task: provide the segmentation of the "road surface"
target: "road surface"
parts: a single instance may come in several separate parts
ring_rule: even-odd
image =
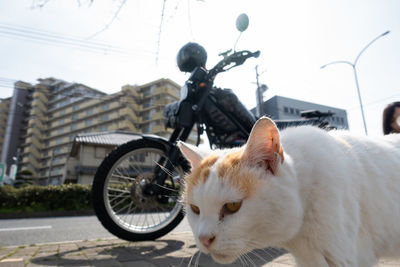
[[[38,244],[52,242],[58,242],[82,240],[91,240],[112,238],[115,237],[104,228],[98,220],[96,216],[75,216],[73,217],[32,218],[30,219],[4,219],[0,220],[0,246],[27,245]],[[174,230],[173,232],[181,232],[190,231],[186,217]]]

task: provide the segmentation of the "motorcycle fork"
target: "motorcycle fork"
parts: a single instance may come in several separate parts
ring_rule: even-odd
[[[172,175],[172,171],[177,163],[181,153],[178,147],[174,144],[176,140],[185,141],[187,140],[193,127],[186,127],[182,129],[175,129],[169,141],[172,144],[168,152],[167,158],[162,158],[158,161],[154,171],[154,177],[150,183],[144,189],[144,193],[151,196],[156,195],[158,200],[162,200],[164,195],[165,196],[170,194],[171,189],[165,187],[165,180],[170,178],[173,185],[175,185],[173,179]]]

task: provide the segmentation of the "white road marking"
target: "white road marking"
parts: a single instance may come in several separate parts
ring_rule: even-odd
[[[53,227],[49,225],[45,226],[40,226],[26,227],[10,228],[0,228],[0,232],[8,231],[12,231],[29,230],[35,230],[50,229]]]

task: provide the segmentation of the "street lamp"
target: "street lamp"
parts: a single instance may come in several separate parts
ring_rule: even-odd
[[[357,73],[356,66],[360,57],[365,50],[377,40],[382,37],[390,33],[390,31],[386,31],[378,36],[370,42],[360,51],[355,60],[354,63],[352,63],[348,61],[334,61],[324,65],[319,68],[323,69],[329,65],[343,63],[351,66],[353,69],[358,96],[360,105],[363,122],[365,133],[367,135],[368,135],[366,123],[364,113],[362,101],[360,91]]]

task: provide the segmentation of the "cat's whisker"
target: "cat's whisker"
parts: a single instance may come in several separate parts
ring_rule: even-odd
[[[263,252],[264,253],[271,259],[273,259],[280,256],[282,254],[278,253],[275,253],[267,248],[268,249],[261,249]]]
[[[193,254],[190,258],[189,262],[187,266],[188,267],[190,267],[192,260],[195,254]]]
[[[199,252],[200,253],[199,249],[198,251],[197,251],[192,255],[188,264],[187,267],[190,267],[193,259],[197,252],[198,253]]]
[[[244,249],[241,253],[243,257],[243,258],[247,260],[248,263],[255,267],[256,267],[255,263],[254,262],[251,258],[245,251]]]
[[[243,260],[243,261],[245,264],[245,266],[250,266],[250,265],[247,258],[246,259],[245,254],[241,254],[240,256]]]
[[[266,249],[262,251],[267,254],[271,259],[275,259],[275,258],[279,257],[285,253],[283,251],[279,251],[279,252],[273,250],[272,252],[270,249]]]
[[[172,177],[172,172],[170,171],[166,168],[157,162],[153,160],[153,164],[154,163],[160,167],[168,176]]]
[[[248,266],[247,259],[245,258],[245,254],[246,254],[243,248],[241,249],[240,249],[238,253],[235,253],[236,258],[239,259],[242,265]]]
[[[247,266],[247,264],[245,260],[243,259],[243,255],[239,254],[238,253],[237,258],[240,262],[242,266]]]
[[[251,254],[255,256],[264,262],[267,263],[268,261],[269,260],[265,259],[257,253],[255,251],[251,251],[247,253]]]
[[[279,256],[285,253],[286,251],[282,249],[273,247],[261,248],[259,248],[263,245],[252,240],[246,240],[248,245],[250,246],[254,249],[261,250],[265,253],[269,255],[269,256],[274,258]]]
[[[195,267],[198,267],[199,266],[199,262],[201,254],[201,253],[200,249],[198,252],[199,252],[195,262]]]
[[[172,264],[170,265],[173,267],[178,267],[182,266],[182,265],[184,261],[184,257],[181,257],[181,260],[179,264],[178,265]]]
[[[256,267],[256,265],[254,261],[249,254],[250,253],[246,253],[246,255],[249,259],[249,260],[253,265],[254,266]]]
[[[265,261],[267,261],[267,260],[261,257],[255,250],[257,250],[261,251],[266,254],[269,259],[273,259],[282,255],[283,253],[284,255],[284,250],[276,249],[277,248],[268,247],[263,249],[259,248],[261,246],[254,246],[255,242],[247,242],[247,245],[248,249],[244,252],[246,253],[250,253],[255,255],[261,259]]]

